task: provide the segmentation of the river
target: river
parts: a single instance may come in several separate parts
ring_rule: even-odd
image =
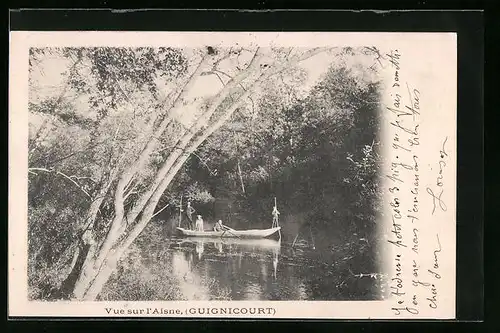
[[[143,237],[135,243],[121,261],[117,270],[105,287],[100,297],[101,300],[306,300],[365,300],[380,299],[380,276],[372,272],[368,263],[370,251],[362,240],[356,244],[344,244],[326,246],[314,244],[309,240],[298,239],[292,248],[292,238],[288,237],[288,241],[267,239],[261,240],[193,238],[181,238],[173,234],[164,239]]]

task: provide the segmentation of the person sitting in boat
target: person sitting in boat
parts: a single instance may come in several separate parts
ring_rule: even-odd
[[[224,227],[221,220],[218,220],[215,225],[214,227],[214,231],[223,231],[224,229]]]
[[[197,218],[195,225],[196,226],[196,230],[199,231],[204,231],[203,222],[202,216],[200,215],[198,215]]]

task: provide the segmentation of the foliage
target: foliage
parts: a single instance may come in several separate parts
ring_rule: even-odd
[[[312,88],[305,89],[309,72],[290,59],[300,59],[308,50],[271,48],[262,53],[257,62],[253,62],[259,52],[240,48],[223,49],[211,47],[197,49],[96,47],[92,48],[43,48],[30,50],[29,143],[29,230],[30,236],[29,267],[31,295],[37,299],[53,299],[70,271],[84,232],[90,231],[92,242],[98,250],[92,260],[104,259],[111,247],[129,246],[129,234],[132,241],[161,207],[168,207],[162,215],[177,214],[181,196],[215,216],[213,208],[217,200],[228,200],[240,214],[266,221],[273,197],[277,196],[280,209],[288,214],[302,214],[305,218],[302,225],[326,231],[339,230],[336,234],[346,238],[355,231],[370,235],[377,210],[378,123],[376,112],[378,101],[376,80],[363,68],[347,62],[360,54],[342,49],[328,53],[334,64]],[[147,286],[133,279],[125,283],[128,287],[146,295],[151,294]],[[101,299],[114,298],[109,294],[102,294]],[[137,273],[137,267],[131,266],[129,271]]]
[[[118,268],[111,277],[99,297],[100,301],[144,301],[175,300],[179,298],[179,292],[176,288],[171,276],[168,264],[169,260],[169,253],[165,251],[168,240],[161,239],[157,236],[165,233],[165,226],[160,224],[151,224],[144,232],[134,245],[130,247],[123,259],[119,263]]]
[[[262,98],[255,118],[239,114],[200,148],[198,153],[210,167],[219,171],[217,175],[212,175],[198,163],[191,163],[191,179],[205,180],[217,197],[228,197],[249,214],[266,221],[273,203],[273,197],[277,197],[279,205],[286,214],[295,215],[305,213],[304,226],[311,224],[320,231],[333,230],[342,237],[348,237],[356,231],[366,237],[373,237],[375,220],[379,209],[378,167],[380,163],[379,147],[378,100],[377,81],[360,75],[352,69],[337,65],[332,67],[306,98],[298,99],[290,107],[283,107],[278,96],[271,90]],[[240,161],[247,192],[242,193],[238,178],[237,162]],[[337,223],[349,223],[344,226]]]
[[[171,78],[182,75],[186,69],[186,60],[179,50],[167,48],[49,48],[37,49],[31,48],[30,54],[29,149],[29,214],[28,218],[29,240],[29,283],[32,297],[50,299],[49,290],[60,287],[67,274],[75,249],[75,240],[81,230],[84,218],[92,202],[100,199],[106,193],[99,193],[112,183],[118,171],[132,162],[147,140],[156,116],[156,109],[160,107],[158,96],[160,87],[159,80],[169,83]],[[98,210],[103,222],[95,226],[94,236],[102,238],[107,232],[113,210],[112,197],[106,197]],[[151,170],[145,170],[140,177],[151,178]]]

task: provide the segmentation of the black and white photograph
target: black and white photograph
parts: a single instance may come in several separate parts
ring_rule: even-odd
[[[426,270],[409,255],[419,253],[425,226],[417,227],[425,204],[433,205],[432,214],[451,212],[454,204],[436,189],[419,183],[425,176],[417,173],[428,164],[413,149],[427,152],[426,139],[418,119],[430,93],[409,79],[410,68],[403,68],[410,56],[397,48],[385,48],[373,38],[322,45],[296,42],[274,42],[274,34],[263,42],[256,33],[205,33],[205,38],[181,34],[170,43],[168,38],[156,38],[152,44],[135,37],[129,45],[102,38],[93,43],[91,38],[71,39],[68,35],[53,44],[26,43],[25,108],[27,124],[27,169],[22,172],[26,183],[26,230],[24,263],[27,301],[45,304],[136,302],[218,301],[340,301],[350,306],[409,296],[386,307],[390,315],[414,314],[420,303],[438,302],[407,290],[421,286],[433,296]],[[437,139],[443,161],[452,151],[453,136]],[[404,259],[412,279],[403,283],[400,262]],[[433,276],[440,273],[435,250]],[[441,234],[441,246],[455,241]],[[109,307],[102,313],[119,314]],[[405,254],[386,254],[404,249]],[[442,177],[444,165],[437,161]]]

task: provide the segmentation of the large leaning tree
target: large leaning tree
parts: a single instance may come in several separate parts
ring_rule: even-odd
[[[224,48],[208,46],[203,48],[177,49],[162,47],[115,48],[111,47],[85,48],[39,48],[30,50],[30,77],[29,196],[29,267],[31,284],[48,283],[52,286],[41,298],[71,298],[81,300],[95,300],[125,251],[131,245],[155,214],[161,210],[160,199],[184,164],[203,142],[226,123],[239,110],[251,110],[267,88],[294,76],[304,76],[301,63],[320,54],[328,54],[332,62],[346,52],[339,48],[280,48],[242,47]],[[301,80],[291,81],[288,85],[301,85]]]

